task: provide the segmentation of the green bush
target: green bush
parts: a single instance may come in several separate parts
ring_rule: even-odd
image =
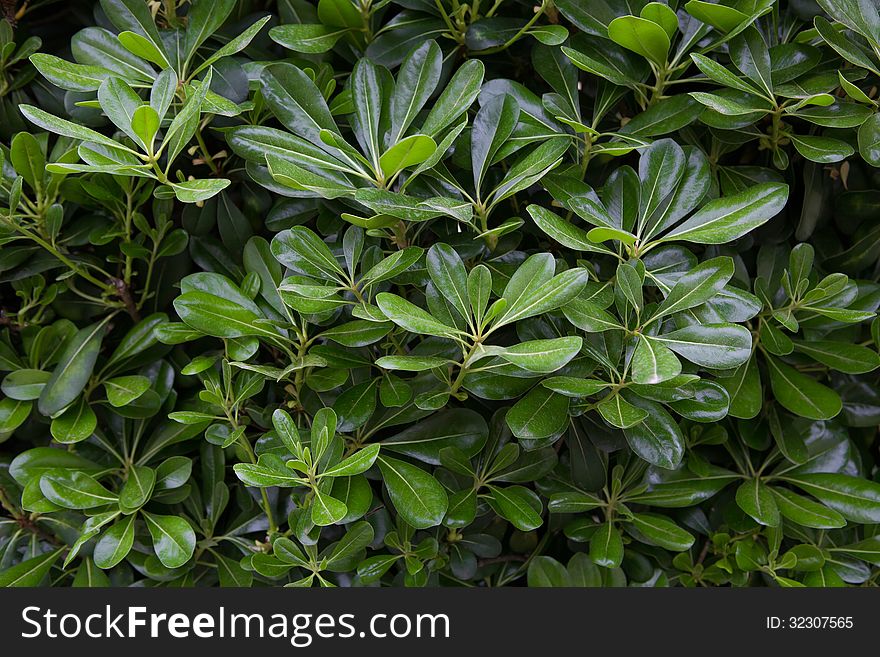
[[[879,377],[880,239],[880,14],[878,0],[556,1],[307,0],[116,0],[55,4],[35,0],[0,25],[1,224],[0,585],[360,586],[819,586],[874,585],[880,577]]]

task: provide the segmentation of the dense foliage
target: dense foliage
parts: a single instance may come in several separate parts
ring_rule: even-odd
[[[55,3],[2,3],[7,19],[0,23],[0,299],[0,504],[0,585],[504,586],[816,586],[875,585],[880,577],[880,356],[880,221],[880,3],[876,0],[748,0],[644,2],[633,0],[349,0],[109,0]]]

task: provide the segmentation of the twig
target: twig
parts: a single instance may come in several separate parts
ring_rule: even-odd
[[[136,305],[131,295],[129,288],[123,280],[118,278],[112,278],[111,281],[114,286],[117,295],[124,304],[127,312],[134,321],[140,321],[140,316]]]

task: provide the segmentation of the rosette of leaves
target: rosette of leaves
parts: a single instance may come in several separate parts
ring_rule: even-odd
[[[442,55],[435,41],[428,41],[411,52],[394,80],[388,70],[365,59],[358,62],[342,100],[337,96],[333,103],[344,108],[358,148],[345,139],[321,93],[306,72],[291,64],[278,64],[265,68],[259,78],[262,98],[289,133],[265,126],[244,126],[233,129],[229,136],[234,151],[248,162],[248,170],[257,181],[282,195],[356,199],[361,188],[370,199],[370,192],[387,190],[413,182],[443,159],[466,124],[465,115],[477,95],[484,74],[481,62],[468,63],[455,73],[428,114],[421,112],[437,88],[441,75]],[[457,216],[464,211],[460,200],[444,196],[440,193],[424,199],[402,198],[402,208],[394,208],[394,195],[387,204],[390,211],[405,212],[413,204],[412,214],[418,218],[418,210],[429,217]],[[378,213],[374,216],[343,215],[348,221],[366,228],[381,228],[398,223],[396,216]]]
[[[660,2],[639,3],[638,15],[626,14],[632,8],[624,3],[613,3],[615,10],[608,11],[571,1],[557,3],[561,12],[586,34],[575,38],[561,50],[576,66],[605,80],[616,86],[631,90],[642,110],[655,105],[664,105],[663,109],[655,109],[653,114],[666,114],[668,120],[675,116],[685,126],[694,116],[682,97],[663,102],[670,86],[681,82],[691,66],[690,55],[700,57],[718,49],[736,38],[772,10],[773,1],[714,3],[692,0],[676,11],[670,5]]]
[[[698,118],[717,131],[739,131],[738,147],[748,133],[759,142],[759,149],[769,151],[773,165],[780,169],[788,168],[788,152],[783,147],[790,145],[807,160],[823,163],[840,162],[855,152],[850,140],[838,138],[839,130],[857,128],[871,116],[872,101],[853,84],[865,75],[856,70],[840,71],[823,65],[821,50],[809,44],[812,34],[791,31],[782,38],[772,32],[772,26],[759,19],[771,12],[773,2],[720,5],[696,1],[687,3],[679,15],[662,3],[647,3],[638,15],[621,16],[595,26],[595,30],[605,27],[608,37],[620,47],[577,39],[562,50],[576,66],[632,91],[645,112],[621,132],[638,136],[680,129]],[[668,85],[689,82],[714,82],[723,86],[719,91],[690,91],[689,96],[707,108],[702,112],[682,95],[665,98]],[[725,45],[734,70],[709,55]],[[832,94],[841,84],[857,102],[839,101]],[[826,26],[830,34],[838,34],[824,18],[816,17],[817,25]],[[685,78],[694,65],[705,77]],[[867,127],[860,138],[868,149],[871,138]],[[643,82],[650,67],[654,85]],[[821,128],[830,128],[829,134],[815,134]]]
[[[686,151],[670,140],[659,140],[642,153],[638,173],[621,166],[598,194],[586,185],[561,179],[550,188],[564,192],[563,207],[595,227],[587,230],[540,206],[528,207],[537,225],[557,242],[590,255],[599,273],[580,295],[561,308],[568,323],[587,333],[583,351],[594,362],[591,378],[564,376],[543,381],[544,390],[533,390],[510,411],[527,417],[528,406],[557,394],[573,397],[577,411],[597,411],[609,425],[623,430],[633,450],[649,462],[671,468],[677,466],[684,453],[684,439],[674,418],[661,407],[666,404],[675,412],[696,421],[713,422],[727,415],[729,393],[717,383],[699,378],[700,369],[723,373],[747,363],[752,351],[751,333],[742,324],[760,312],[759,299],[732,284],[734,261],[725,255],[696,263],[695,255],[675,243],[718,244],[734,240],[774,216],[783,206],[787,193],[785,185],[768,183],[702,204],[710,186],[708,164],[700,150]],[[512,428],[520,438],[536,437],[525,426]],[[600,276],[603,270],[612,274],[607,282]],[[691,364],[684,368],[681,357]]]
[[[746,419],[754,418],[764,407],[762,381],[769,381],[775,400],[783,409],[798,416],[815,420],[830,420],[841,412],[843,403],[839,394],[802,370],[819,373],[838,372],[842,375],[861,375],[875,370],[880,364],[877,352],[867,346],[834,338],[852,333],[858,324],[874,318],[878,307],[875,284],[859,284],[840,272],[821,276],[814,269],[814,248],[803,242],[792,249],[786,263],[783,254],[775,250],[767,250],[753,287],[765,306],[753,321],[757,349],[748,362],[742,365],[723,385],[732,393],[731,414]],[[798,464],[808,455],[801,437],[782,429],[789,422],[783,417],[771,424],[772,433],[786,457]],[[762,378],[760,363],[766,367]]]
[[[369,508],[372,496],[370,488],[364,479],[351,480],[370,469],[379,455],[379,444],[372,444],[344,456],[346,449],[345,441],[336,434],[338,419],[332,408],[318,410],[312,420],[311,439],[308,445],[303,445],[295,424],[286,412],[280,409],[272,413],[276,436],[282,447],[266,444],[261,445],[258,461],[254,464],[237,464],[234,469],[238,477],[248,485],[259,487],[289,487],[306,489],[307,500],[302,506],[302,519],[296,530],[300,534],[314,533],[315,528],[358,519]],[[332,495],[335,489],[339,498]]]
[[[529,34],[542,43],[558,45],[567,39],[568,31],[562,25],[541,23],[541,17],[556,13],[552,2],[542,2],[528,18],[497,16],[498,5],[485,5],[481,7],[479,2],[454,2],[414,3],[383,23],[385,3],[373,2],[356,3],[349,0],[318,0],[316,7],[299,1],[287,20],[270,30],[271,38],[289,50],[307,54],[319,54],[334,50],[340,52],[353,50],[387,66],[397,66],[412,46],[428,38],[450,40],[453,46],[474,55],[497,53],[506,49]]]
[[[506,220],[499,226],[489,226],[489,216],[500,203],[533,184],[559,163],[569,141],[540,130],[520,129],[520,109],[514,97],[494,94],[475,115],[470,132],[470,177],[465,183],[443,165],[451,148],[460,141],[467,124],[467,112],[480,91],[484,67],[477,59],[466,63],[455,72],[427,113],[420,111],[435,92],[441,72],[442,58],[437,43],[429,41],[409,53],[394,81],[385,69],[363,58],[354,69],[346,100],[354,106],[349,120],[360,150],[345,140],[329,109],[311,79],[301,69],[288,64],[269,67],[261,74],[262,97],[291,134],[267,127],[243,126],[230,131],[231,147],[248,162],[248,170],[258,182],[281,194],[353,201],[358,209],[341,215],[345,220],[370,230],[382,230],[404,245],[410,240],[406,224],[448,217],[469,226],[492,247],[500,236],[522,225],[519,219]],[[491,165],[535,142],[539,145],[513,162],[504,175],[498,176]]]
[[[821,53],[813,46],[796,42],[783,43],[769,48],[757,28],[750,27],[730,43],[730,59],[741,76],[718,62],[696,54],[692,55],[695,65],[710,79],[727,88],[717,92],[691,92],[691,96],[709,109],[700,118],[705,123],[721,130],[741,130],[758,122],[769,121],[769,126],[763,134],[756,130],[760,149],[770,151],[772,164],[780,170],[788,167],[788,152],[781,147],[791,144],[798,153],[808,160],[821,163],[839,162],[855,152],[847,141],[828,135],[814,133],[820,128],[843,129],[858,128],[872,113],[861,103],[838,100],[832,93],[841,83],[859,79],[860,74],[820,69]],[[802,129],[796,130],[797,124],[804,125]]]
[[[612,456],[598,451],[591,447],[592,456],[598,461],[592,473],[586,477],[575,475],[575,468],[548,478],[542,491],[549,496],[548,508],[552,514],[560,514],[565,521],[563,530],[567,538],[575,543],[589,543],[589,560],[597,566],[619,572],[625,556],[633,564],[630,568],[630,577],[647,585],[657,585],[658,578],[664,580],[669,576],[654,563],[655,552],[652,548],[660,548],[675,553],[685,552],[695,543],[695,536],[690,532],[697,528],[697,524],[684,519],[684,523],[691,531],[684,529],[671,516],[645,509],[640,500],[648,487],[644,480],[649,467],[647,463],[626,453]],[[719,489],[723,487],[723,478],[719,476],[722,482],[709,484]],[[719,475],[724,472],[720,468],[714,474]],[[672,506],[660,503],[657,507]]]
[[[104,27],[88,27],[76,33],[71,40],[72,62],[47,53],[31,55],[31,62],[46,79],[75,98],[80,106],[95,107],[94,95],[105,81],[115,78],[135,89],[152,89],[161,77],[165,82],[162,87],[168,103],[182,104],[200,88],[199,75],[203,78],[211,67],[221,72],[224,93],[231,96],[247,95],[246,80],[234,74],[235,65],[229,58],[246,49],[270,18],[263,17],[232,38],[219,32],[236,8],[236,0],[200,0],[192,3],[184,21],[166,14],[169,24],[160,28],[148,6],[138,0],[101,0],[100,7],[110,24],[117,29],[116,33]],[[250,105],[239,105],[231,99],[211,88],[210,77],[204,94],[205,113],[234,116]],[[223,45],[206,52],[206,45],[219,42]]]
[[[60,162],[48,164],[47,170],[52,173],[100,173],[131,178],[145,177],[160,183],[155,192],[158,198],[173,196],[186,204],[207,200],[229,185],[229,179],[213,178],[187,180],[182,172],[178,171],[176,183],[170,175],[175,160],[199,129],[199,122],[212,74],[210,67],[201,83],[170,121],[167,129],[160,135],[160,128],[170,109],[178,83],[175,73],[171,69],[157,77],[150,91],[149,102],[145,102],[126,82],[114,76],[102,82],[98,90],[98,104],[124,137],[119,141],[92,129],[56,116],[30,105],[21,105],[21,111],[31,122],[48,131],[82,142],[76,152],[85,164]]]

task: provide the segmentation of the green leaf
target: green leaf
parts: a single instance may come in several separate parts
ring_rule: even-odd
[[[382,109],[384,102],[383,85],[380,75],[380,69],[368,59],[360,59],[356,64],[351,75],[352,98],[354,102],[359,133],[376,171],[381,168],[379,159],[381,154],[380,141],[380,125]]]
[[[136,515],[132,514],[122,518],[107,530],[103,534],[96,544],[93,556],[96,564],[99,568],[106,569],[112,568],[121,562],[129,553],[133,545],[135,534],[135,521]]]
[[[376,365],[385,369],[416,372],[425,371],[440,367],[446,367],[451,362],[447,359],[436,357],[430,357],[408,356],[405,355],[401,356],[384,356],[377,359]]]
[[[284,461],[276,454],[264,453],[259,456],[257,464],[247,463],[237,463],[232,467],[236,475],[245,485],[263,488],[275,486],[284,487],[290,487],[302,484],[301,477],[285,465]]]
[[[578,337],[564,337],[551,339],[527,341],[506,349],[499,355],[503,359],[528,371],[539,373],[550,373],[558,370],[578,355],[582,345],[582,339]]]
[[[435,40],[428,40],[411,52],[401,66],[390,102],[391,131],[389,136],[390,144],[397,144],[404,136],[410,125],[433,93],[441,76],[442,60],[441,50]]]
[[[131,130],[139,140],[145,147],[148,152],[152,152],[153,148],[153,141],[160,125],[160,117],[156,110],[149,105],[140,105],[134,112],[131,118]]]
[[[613,41],[661,66],[665,64],[670,45],[670,37],[660,25],[648,19],[632,16],[623,16],[614,19],[608,26],[608,35]]]
[[[647,418],[648,414],[641,409],[631,404],[619,394],[615,393],[611,393],[600,401],[597,405],[597,409],[604,419],[613,426],[622,429],[634,426],[640,423]]]
[[[821,163],[830,163],[842,161],[854,153],[855,149],[846,142],[836,139],[825,137],[792,135],[791,139],[795,148],[802,156],[811,161]]]
[[[188,16],[187,28],[184,40],[184,52],[186,57],[190,58],[200,46],[218,30],[228,18],[235,6],[234,0],[197,0],[192,3]]]
[[[485,444],[489,434],[489,429],[486,422],[480,414],[472,410],[460,408],[448,408],[411,425],[396,434],[382,440],[381,446],[385,449],[406,455],[424,462],[436,465],[441,463],[443,449],[454,448],[466,458],[475,455]]]
[[[118,38],[121,44],[131,53],[146,60],[157,64],[164,68],[171,67],[163,51],[154,43],[149,39],[139,34],[128,31],[119,33]]]
[[[55,563],[62,553],[62,549],[56,549],[31,558],[0,572],[0,587],[4,588],[17,587],[35,587],[40,585],[49,573]]]
[[[603,506],[602,501],[597,497],[593,495],[579,492],[552,493],[548,506],[548,510],[552,513],[575,513],[592,510]]]
[[[314,523],[319,526],[327,526],[337,523],[345,517],[348,511],[347,507],[345,503],[329,495],[321,493],[319,488],[313,488],[314,495],[311,507],[311,518]]]
[[[12,140],[9,151],[9,158],[17,174],[23,177],[32,190],[41,190],[43,186],[43,181],[45,174],[46,159],[40,144],[32,134],[25,132],[19,132]]]
[[[788,198],[788,186],[780,183],[759,183],[742,192],[709,202],[691,217],[663,237],[662,241],[678,240],[703,244],[720,244],[734,240],[762,225],[782,210]]]
[[[858,135],[858,144],[859,152],[863,159],[872,166],[876,167],[880,167],[880,114],[874,114],[859,126]]]
[[[10,435],[28,419],[33,406],[32,402],[27,401],[21,401],[9,398],[0,400],[0,435]]]
[[[100,66],[73,63],[46,53],[38,53],[30,56],[30,61],[39,72],[54,85],[69,91],[80,92],[96,91],[104,80],[113,75],[112,71]]]
[[[427,271],[438,291],[452,306],[461,316],[469,321],[471,316],[468,292],[468,281],[466,269],[460,257],[452,247],[442,243],[433,245],[428,251],[426,259]]]
[[[181,183],[168,183],[177,199],[184,203],[198,203],[209,199],[217,194],[229,186],[231,181],[227,179],[202,179],[198,180],[191,180]]]
[[[592,242],[598,243],[606,241],[615,240],[620,242],[628,246],[632,246],[638,238],[631,233],[620,229],[608,227],[596,227],[587,232],[586,238]]]
[[[825,420],[835,417],[842,410],[842,402],[838,394],[833,390],[819,383],[813,378],[803,374],[776,358],[768,357],[766,360],[770,377],[771,388],[777,400],[783,407],[799,416],[817,420]]]
[[[189,85],[186,102],[175,116],[164,135],[162,147],[166,149],[168,160],[173,161],[189,142],[198,128],[198,121],[205,98],[210,88],[213,76],[213,69],[208,68],[197,89],[193,90],[193,85]]]
[[[595,244],[593,239],[588,236],[589,232],[573,224],[554,213],[542,207],[535,205],[528,205],[527,210],[537,226],[558,243],[566,247],[580,251],[605,253],[606,249]]]
[[[480,109],[475,118],[471,131],[471,154],[474,188],[479,191],[488,168],[515,128],[520,114],[520,109],[516,99],[511,95],[505,94],[494,97]]]
[[[728,323],[693,325],[653,338],[679,355],[700,366],[717,369],[725,369],[738,367],[747,361],[751,355],[751,333],[746,327]]]
[[[880,365],[880,355],[875,351],[869,348],[844,342],[824,340],[794,341],[794,349],[835,370],[851,374],[861,374],[873,371]]]
[[[258,20],[240,34],[227,42],[220,48],[216,50],[209,56],[193,71],[193,75],[197,75],[204,70],[210,67],[217,61],[225,57],[231,56],[245,49],[261,30],[266,23],[273,17],[269,15]]]
[[[773,86],[771,76],[771,65],[770,52],[762,35],[753,25],[744,30],[729,42],[730,55],[734,65],[761,89],[771,96],[773,95]]]
[[[225,338],[236,338],[253,335],[272,336],[272,332],[253,323],[260,318],[256,313],[229,299],[200,291],[191,291],[181,295],[174,300],[174,307],[181,319],[189,326],[207,335]]]
[[[681,363],[671,350],[662,343],[644,335],[640,335],[637,347],[634,352],[631,364],[632,376],[633,381],[640,384],[656,384],[676,377],[681,371]]]
[[[683,6],[687,12],[702,22],[712,26],[724,33],[731,32],[748,19],[748,15],[731,6],[699,0],[691,0]]]
[[[815,29],[825,42],[829,45],[846,60],[880,75],[875,61],[856,40],[847,38],[846,34],[836,29],[835,25],[822,16],[815,16],[814,21]]]
[[[502,297],[509,303],[498,319],[494,321],[494,328],[552,311],[565,305],[577,297],[586,285],[589,277],[585,269],[575,268],[564,271],[539,286],[530,285],[523,289],[521,294],[511,295],[511,290],[505,289]]]
[[[189,480],[192,470],[192,459],[181,456],[176,456],[164,460],[156,469],[156,478],[154,489],[158,491],[163,490],[175,489],[181,487]]]
[[[127,83],[117,77],[111,77],[104,81],[98,90],[98,100],[102,109],[115,126],[143,148],[147,148],[133,128],[133,118],[136,110],[143,106],[141,99]]]
[[[753,354],[747,362],[737,368],[731,376],[718,379],[718,383],[726,389],[730,397],[729,414],[734,417],[745,419],[750,419],[759,414],[764,401],[763,390],[757,364],[756,358]]]
[[[104,382],[105,389],[108,401],[112,407],[119,407],[126,406],[140,397],[151,387],[151,382],[146,376],[135,375],[111,378]]]
[[[433,105],[422,123],[421,132],[435,138],[449,126],[454,124],[471,106],[479,93],[483,80],[485,68],[483,62],[475,58],[466,61],[459,67]]]
[[[426,135],[417,134],[409,136],[400,141],[383,153],[379,160],[379,165],[385,177],[390,178],[402,170],[421,163],[431,157],[438,146],[432,138]]]
[[[869,480],[849,475],[832,473],[808,473],[806,474],[789,475],[784,478],[816,498],[823,504],[849,520],[860,523],[880,523],[880,484]]]
[[[381,446],[377,443],[368,445],[359,450],[342,461],[326,469],[320,473],[321,477],[333,477],[352,476],[365,472],[372,466],[376,459]]]
[[[2,391],[9,399],[21,401],[29,401],[39,399],[48,382],[52,378],[52,373],[33,369],[19,369],[9,373],[2,381]]]
[[[493,203],[496,204],[533,185],[561,163],[563,156],[570,146],[567,139],[549,139],[519,159],[512,165],[503,178],[493,191]]]
[[[606,522],[599,526],[590,539],[590,548],[589,552],[590,558],[596,565],[608,568],[615,568],[619,567],[623,559],[624,550],[622,538],[620,532],[612,522]]]
[[[270,29],[269,34],[273,41],[286,48],[293,51],[308,54],[320,54],[331,50],[342,37],[351,32],[351,28],[335,28],[317,24],[290,24],[276,26]]]
[[[384,292],[377,295],[376,300],[379,307],[387,318],[399,326],[413,333],[451,338],[462,332],[456,329],[436,320],[432,315],[399,296]]]
[[[43,415],[52,416],[65,408],[79,396],[91,377],[104,335],[106,320],[79,330],[68,342],[61,357],[41,393],[37,406]]]
[[[758,523],[766,526],[775,527],[780,524],[780,512],[771,489],[762,482],[760,478],[755,477],[741,484],[736,491],[736,501],[738,506]]]
[[[527,576],[527,585],[531,588],[541,588],[564,587],[569,585],[569,576],[564,566],[552,557],[544,555],[538,555],[529,561]]]
[[[603,381],[594,379],[582,379],[574,377],[564,376],[557,376],[542,380],[542,385],[556,392],[572,397],[584,397],[593,395],[611,385]]]
[[[379,455],[378,460],[379,467],[383,475],[383,479],[394,507],[404,520],[417,529],[424,529],[441,524],[449,502],[446,492],[436,479],[420,468],[406,462]]]
[[[836,551],[840,551],[844,553],[872,564],[877,565],[880,560],[880,537],[876,536],[865,539],[856,543],[835,548]]]
[[[101,0],[101,6],[104,12],[113,24],[120,32],[129,31],[141,36],[152,45],[154,49],[164,54],[163,42],[148,7],[137,0]]]
[[[560,434],[568,425],[569,421],[568,412],[569,402],[568,398],[542,386],[536,386],[514,404],[507,413],[506,422],[512,432],[517,438],[535,440],[547,438]]]
[[[531,531],[541,526],[544,522],[541,516],[542,506],[540,498],[531,490],[522,486],[515,485],[504,488],[493,486],[489,486],[491,497],[489,498],[490,502],[500,515],[510,521],[512,525],[521,531]]]
[[[32,479],[39,478],[47,472],[59,469],[67,469],[78,470],[86,474],[95,474],[103,471],[103,467],[73,452],[46,447],[38,447],[24,451],[14,458],[9,467],[9,473],[20,485],[24,486]]]
[[[72,470],[59,469],[51,469],[44,473],[40,479],[40,489],[49,500],[65,508],[74,509],[88,509],[114,503],[118,500],[117,495],[107,489],[88,473]]]
[[[658,514],[648,513],[632,514],[629,527],[636,529],[640,538],[646,539],[648,543],[676,552],[681,552],[689,549],[695,541],[695,537],[666,517]]]
[[[50,427],[50,432],[56,441],[63,444],[69,444],[83,441],[91,437],[97,427],[97,417],[85,397],[81,398],[52,420]]]
[[[699,103],[722,116],[733,117],[742,117],[742,121],[749,122],[749,118],[756,118],[770,111],[765,106],[766,101],[757,97],[749,96],[743,98],[733,94],[722,95],[703,92],[689,92],[690,96]]]
[[[627,395],[627,401],[646,415],[643,420],[624,429],[624,434],[629,445],[638,456],[652,464],[667,469],[674,469],[680,464],[685,448],[685,439],[679,426],[673,418],[661,405],[634,395]]]
[[[153,545],[156,555],[161,563],[168,568],[178,568],[182,566],[192,557],[196,544],[195,533],[186,520],[177,516],[159,515],[143,511],[142,515],[145,520],[153,541]]]
[[[230,588],[249,588],[253,582],[253,573],[249,571],[244,570],[238,561],[224,556],[216,552],[214,555],[217,563],[217,572],[219,579],[220,586]]]
[[[746,82],[723,66],[711,59],[700,54],[694,53],[689,55],[698,68],[709,78],[725,87],[733,88],[748,94],[759,95],[761,90]]]
[[[676,282],[664,300],[658,307],[649,323],[665,316],[691,308],[702,304],[716,296],[733,276],[734,270],[733,262],[729,257],[720,256],[703,262],[683,274]]]
[[[119,501],[120,509],[125,513],[129,514],[134,512],[144,505],[151,497],[156,481],[156,473],[152,468],[145,466],[135,466],[128,470],[128,476],[119,495]]]
[[[112,149],[119,149],[131,153],[136,152],[119,143],[91,129],[69,121],[54,116],[38,108],[28,105],[20,105],[19,109],[26,118],[34,124],[53,133],[80,140],[110,147]]]
[[[777,487],[769,487],[773,493],[780,512],[783,517],[805,527],[820,529],[835,529],[846,526],[846,521],[843,516],[834,510],[805,497],[783,488]]]
[[[644,18],[660,25],[667,34],[670,40],[674,38],[678,31],[679,23],[676,13],[668,6],[659,2],[651,2],[640,9],[640,17]]]

